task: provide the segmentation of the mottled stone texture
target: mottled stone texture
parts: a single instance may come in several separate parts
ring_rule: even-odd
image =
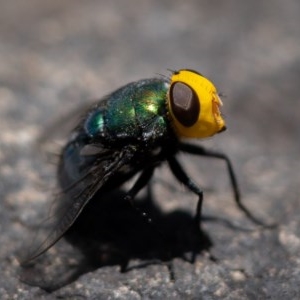
[[[299,96],[300,60],[300,2],[296,0],[275,1],[166,1],[84,1],[74,0],[58,1],[1,1],[0,20],[0,226],[0,299],[267,299],[300,299],[300,223],[299,219],[300,145]],[[112,239],[118,237],[117,254],[111,244],[98,244],[100,261],[113,263],[109,266],[99,266],[85,253],[63,239],[33,266],[21,273],[15,256],[18,251],[24,252],[23,242],[29,242],[41,219],[45,218],[46,209],[54,190],[55,168],[38,152],[35,142],[47,124],[55,121],[62,136],[65,128],[56,122],[90,99],[98,98],[130,81],[162,74],[168,75],[168,69],[194,68],[209,77],[223,94],[224,107],[228,131],[208,140],[203,141],[203,145],[224,151],[230,156],[236,168],[245,204],[260,218],[268,222],[278,222],[278,228],[271,230],[262,230],[255,227],[234,205],[225,166],[219,161],[180,156],[181,161],[205,191],[203,237],[197,241],[190,228],[191,214],[195,211],[196,197],[181,187],[166,168],[158,169],[152,188],[153,210],[159,212],[158,225],[178,240],[172,260],[175,279],[171,280],[170,271],[166,264],[149,262],[149,256],[156,257],[155,237],[120,203],[116,201],[117,208],[111,210],[112,217],[100,210],[99,219],[109,222],[99,228],[99,239],[105,234]],[[121,273],[118,261],[109,258],[123,255],[129,258],[128,272]],[[191,250],[203,251],[192,264],[182,257],[184,252],[187,257]],[[50,286],[51,292],[20,282],[19,277],[44,287]],[[51,140],[58,135],[49,130],[44,135]],[[48,147],[47,152],[57,152],[57,147]],[[122,224],[116,227],[113,220]],[[244,228],[255,228],[251,232]]]

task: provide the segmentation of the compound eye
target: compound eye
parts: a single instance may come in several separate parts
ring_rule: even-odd
[[[197,121],[200,113],[200,102],[198,97],[194,90],[189,86],[181,82],[176,82],[171,85],[170,92],[170,99],[171,109],[175,117],[183,126],[190,127],[194,125]]]

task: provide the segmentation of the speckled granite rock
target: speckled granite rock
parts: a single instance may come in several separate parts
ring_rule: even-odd
[[[281,1],[228,1],[220,3],[208,1],[99,1],[2,1],[0,15],[0,190],[1,197],[0,222],[0,254],[1,260],[0,299],[275,299],[300,299],[300,230],[299,211],[300,153],[299,89],[300,67],[299,2],[295,0]],[[35,141],[47,125],[70,111],[88,99],[98,98],[127,82],[157,74],[166,74],[168,69],[193,68],[211,78],[226,97],[223,99],[228,132],[202,143],[210,147],[223,150],[231,157],[236,169],[246,205],[260,218],[268,222],[278,221],[279,225],[276,229],[246,231],[241,228],[256,228],[234,206],[224,165],[218,161],[180,157],[195,179],[205,190],[203,237],[195,240],[188,228],[196,203],[194,195],[180,188],[165,167],[159,170],[153,186],[153,197],[156,209],[164,213],[158,221],[171,233],[174,225],[180,238],[172,262],[175,279],[171,279],[168,264],[148,259],[148,252],[158,251],[159,246],[151,246],[148,229],[136,226],[130,213],[116,212],[134,223],[126,224],[127,232],[119,250],[126,250],[130,259],[127,273],[120,272],[120,263],[102,267],[87,261],[85,255],[65,240],[61,241],[36,263],[35,267],[21,272],[15,254],[22,249],[23,241],[29,241],[51,198],[51,191],[55,183],[54,168],[37,155]],[[182,257],[194,249],[203,250],[191,264]],[[22,282],[19,278],[44,287],[51,285],[51,292]],[[239,229],[230,228],[220,218],[232,221]],[[131,235],[130,225],[138,231]]]

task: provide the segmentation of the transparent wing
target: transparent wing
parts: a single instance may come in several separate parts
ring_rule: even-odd
[[[55,140],[62,140],[66,138],[69,134],[80,122],[85,114],[90,108],[101,100],[91,100],[85,103],[84,103],[77,107],[72,109],[71,111],[65,112],[56,117],[53,122],[48,123],[45,128],[38,137],[36,144],[37,147],[40,148],[44,147],[44,145]]]
[[[125,165],[132,153],[124,149],[119,152],[108,153],[106,150],[106,155],[97,159],[89,169],[84,174],[81,178],[69,186],[58,195],[55,204],[56,204],[51,210],[52,213],[42,225],[43,228],[47,228],[47,233],[43,230],[39,230],[28,252],[24,255],[20,255],[20,261],[22,265],[26,265],[30,261],[42,254],[58,241],[74,222],[84,207],[88,202],[104,185],[117,171]]]

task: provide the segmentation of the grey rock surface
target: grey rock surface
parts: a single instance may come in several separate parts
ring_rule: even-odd
[[[300,220],[299,215],[300,151],[300,97],[299,89],[300,67],[300,2],[295,0],[253,1],[115,1],[57,1],[1,1],[0,20],[0,238],[0,299],[296,299],[300,299]],[[213,80],[221,92],[226,95],[223,99],[228,131],[212,139],[201,141],[203,145],[226,152],[231,158],[236,169],[245,204],[259,218],[269,223],[278,221],[278,227],[271,230],[256,228],[234,205],[225,167],[222,162],[180,155],[181,160],[189,172],[205,191],[203,232],[209,245],[197,257],[195,263],[188,263],[181,254],[171,260],[175,279],[170,278],[170,271],[165,263],[149,263],[138,243],[147,245],[147,234],[139,231],[140,241],[127,240],[128,251],[141,250],[131,255],[128,271],[121,274],[119,265],[82,267],[78,273],[78,259],[83,254],[74,250],[71,244],[63,240],[56,245],[38,262],[34,272],[21,272],[15,253],[27,251],[22,245],[29,241],[51,198],[51,191],[55,183],[55,168],[44,161],[37,153],[35,141],[50,123],[71,111],[89,99],[96,99],[130,81],[168,73],[167,69],[191,68],[197,70]],[[184,222],[195,211],[196,197],[180,186],[163,166],[156,174],[153,190],[155,205],[168,216],[161,221],[167,223],[175,211],[182,218],[176,228],[188,237],[190,233]],[[28,281],[44,286],[51,283],[54,287],[50,292],[36,286],[28,285]],[[231,221],[239,228],[230,228],[222,219]],[[216,220],[209,222],[208,216],[213,216]],[[182,246],[182,252],[191,250]],[[249,232],[242,228],[255,228]]]

